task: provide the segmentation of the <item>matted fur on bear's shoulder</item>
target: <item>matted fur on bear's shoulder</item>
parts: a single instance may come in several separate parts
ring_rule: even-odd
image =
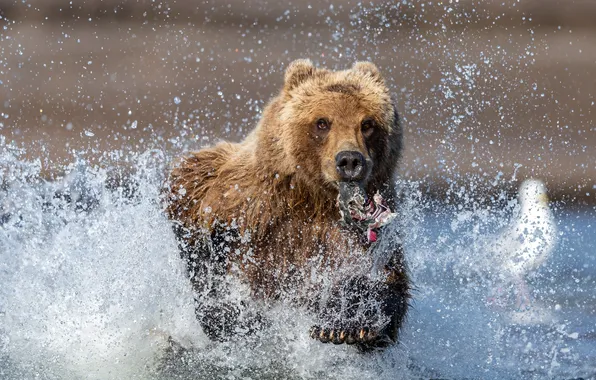
[[[223,313],[206,306],[210,294],[226,292],[219,284],[227,276],[233,276],[249,285],[255,299],[270,300],[285,296],[284,289],[296,285],[304,292],[305,306],[314,312],[318,322],[311,335],[322,342],[357,343],[361,348],[385,346],[395,341],[407,309],[409,286],[401,246],[382,254],[385,259],[380,276],[373,268],[371,249],[376,249],[357,229],[340,222],[339,189],[347,183],[361,189],[368,200],[378,193],[387,208],[395,209],[396,203],[393,177],[401,154],[402,134],[397,112],[381,74],[374,64],[360,61],[347,70],[335,71],[315,67],[309,60],[296,60],[287,68],[282,89],[267,105],[256,128],[240,143],[223,142],[187,156],[171,171],[167,210],[169,216],[175,223],[184,258],[188,261],[191,279],[197,293],[197,313],[207,333],[214,339],[224,339],[227,332],[217,327],[237,323],[240,312]],[[321,284],[313,280],[313,271],[332,275],[333,285],[326,294],[342,294],[365,308],[363,299],[372,300],[373,309],[354,315],[337,310],[336,302],[320,296]],[[215,271],[201,268],[219,264],[218,277],[210,276]],[[359,270],[349,270],[357,261]]]

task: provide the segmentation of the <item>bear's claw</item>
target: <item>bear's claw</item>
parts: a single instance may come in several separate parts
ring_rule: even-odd
[[[379,337],[378,333],[368,327],[363,327],[359,329],[344,329],[322,328],[318,326],[313,326],[310,330],[310,337],[323,343],[344,344],[344,343],[349,345],[358,344],[370,345],[376,342]]]

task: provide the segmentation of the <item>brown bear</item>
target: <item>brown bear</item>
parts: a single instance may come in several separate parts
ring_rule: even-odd
[[[318,322],[310,331],[310,336],[322,342],[356,344],[363,350],[385,347],[395,342],[406,313],[409,297],[409,283],[398,233],[385,233],[381,223],[363,225],[367,220],[375,222],[381,210],[396,209],[396,193],[393,177],[402,151],[402,129],[387,87],[377,67],[370,62],[356,62],[350,70],[334,71],[314,67],[310,60],[295,60],[287,69],[283,86],[279,94],[268,103],[256,128],[240,143],[222,142],[189,155],[170,174],[167,213],[172,220],[196,295],[197,315],[206,334],[216,341],[257,330],[265,323],[250,304],[268,305],[281,299],[311,310]],[[239,300],[230,295],[229,288],[234,281],[249,289],[250,296]]]

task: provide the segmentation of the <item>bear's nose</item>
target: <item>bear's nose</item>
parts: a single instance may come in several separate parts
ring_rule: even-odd
[[[357,151],[342,151],[336,155],[336,168],[340,178],[344,181],[358,181],[363,179],[366,172],[366,163],[364,155]]]

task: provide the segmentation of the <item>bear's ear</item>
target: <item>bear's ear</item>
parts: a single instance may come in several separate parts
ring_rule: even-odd
[[[362,61],[361,62],[357,62],[354,64],[352,69],[359,72],[370,75],[371,77],[380,82],[384,81],[383,80],[379,71],[376,65],[370,62],[366,62]]]
[[[294,88],[305,81],[305,80],[314,75],[315,69],[314,65],[310,60],[306,59],[299,59],[290,63],[290,64],[286,70],[285,76],[284,89],[288,91]]]

